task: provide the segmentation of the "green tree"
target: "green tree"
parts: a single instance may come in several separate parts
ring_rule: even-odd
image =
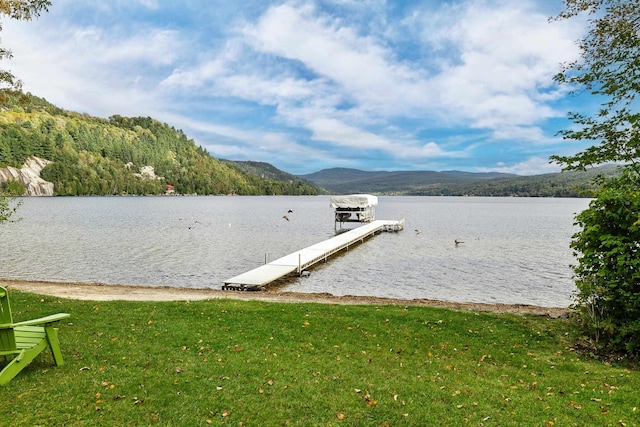
[[[640,167],[639,106],[636,98],[640,90],[640,2],[617,0],[565,0],[565,10],[557,19],[570,19],[580,14],[586,14],[590,17],[586,36],[580,41],[581,59],[566,65],[556,78],[559,83],[570,85],[575,92],[588,92],[603,103],[594,115],[571,111],[569,115],[575,126],[560,133],[565,139],[593,142],[593,145],[573,156],[552,156],[552,160],[564,165],[565,169],[578,170],[609,162],[619,162],[625,166],[621,177],[604,180],[589,208],[575,217],[582,230],[573,236],[572,247],[576,253],[578,263],[574,268],[577,288],[576,307],[586,331],[599,348],[636,355],[640,354],[640,259],[637,252],[640,247]]]
[[[17,200],[16,196],[21,196],[24,192],[24,187],[20,182],[10,180],[0,187],[0,224],[7,222],[15,222],[14,216],[18,208],[22,202],[21,200]]]

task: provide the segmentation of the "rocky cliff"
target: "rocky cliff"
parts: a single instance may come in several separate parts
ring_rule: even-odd
[[[45,166],[51,162],[47,160],[35,157],[30,157],[23,165],[20,169],[10,167],[4,168],[0,168],[0,185],[10,180],[16,180],[20,182],[25,186],[25,196],[53,196],[54,184],[46,181],[40,177],[40,173]]]

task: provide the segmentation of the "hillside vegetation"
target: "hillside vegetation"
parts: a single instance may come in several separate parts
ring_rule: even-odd
[[[369,193],[393,195],[442,196],[485,196],[554,197],[591,197],[597,185],[593,180],[598,176],[613,176],[620,173],[619,168],[615,166],[605,166],[585,171],[573,171],[531,176],[521,176],[497,173],[475,173],[456,171],[395,171],[391,172],[379,171],[370,172],[352,169],[337,168],[324,170],[301,177],[338,194],[361,193]]]
[[[229,164],[247,174],[264,179],[279,181],[283,181],[291,183],[302,181],[303,184],[311,186],[320,194],[328,194],[327,190],[308,180],[281,170],[266,162],[252,161],[236,161],[221,159],[220,160]]]
[[[53,183],[55,195],[123,195],[164,194],[170,184],[178,194],[233,194],[250,195],[273,194],[317,194],[317,188],[301,179],[280,180],[248,174],[231,162],[223,162],[209,155],[204,148],[198,146],[181,131],[148,117],[129,118],[116,115],[105,119],[63,110],[36,96],[6,90],[0,92],[0,167],[12,166],[18,168],[32,155],[52,161],[42,172],[42,178]],[[149,167],[153,167],[153,174],[149,174]]]

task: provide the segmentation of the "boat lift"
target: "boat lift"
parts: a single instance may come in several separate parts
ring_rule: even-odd
[[[375,220],[375,207],[378,203],[378,199],[376,196],[367,194],[356,194],[352,195],[331,196],[330,206],[335,209],[334,226],[334,231],[338,230],[339,223],[342,230],[342,224],[355,222],[360,223],[368,223]]]

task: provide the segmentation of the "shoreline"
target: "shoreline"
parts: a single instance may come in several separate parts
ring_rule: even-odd
[[[314,303],[356,305],[393,305],[438,307],[469,311],[539,315],[554,318],[566,317],[571,310],[567,307],[545,307],[522,304],[499,304],[464,302],[455,302],[427,299],[400,299],[354,295],[338,296],[327,293],[303,293],[272,291],[226,291],[214,289],[202,289],[124,285],[74,282],[38,281],[0,278],[0,285],[10,290],[32,293],[69,299],[99,301],[192,301],[212,299],[225,299],[293,303]]]

